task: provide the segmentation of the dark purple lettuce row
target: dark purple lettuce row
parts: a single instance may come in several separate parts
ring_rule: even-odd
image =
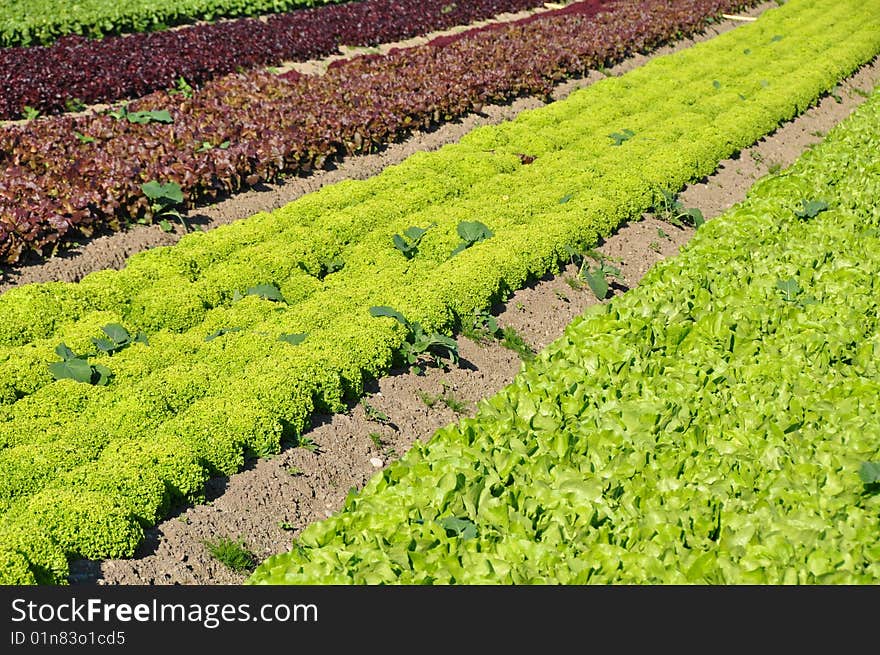
[[[164,31],[93,40],[78,36],[63,37],[51,46],[9,48],[0,50],[0,119],[20,119],[26,106],[45,114],[58,114],[77,107],[79,103],[92,104],[142,96],[154,91],[172,87],[180,77],[197,86],[218,76],[245,69],[291,61],[302,61],[338,52],[339,45],[368,46],[389,42],[492,17],[498,14],[542,6],[544,0],[472,0],[463,3],[446,0],[368,0],[267,16],[264,20],[249,18]]]
[[[372,151],[407,133],[520,94],[548,94],[556,80],[601,66],[703,28],[710,18],[751,3],[731,0],[652,0],[604,5],[597,0],[587,0],[557,12],[549,12],[533,20],[464,33],[446,42],[345,60],[321,76],[291,76],[290,80],[261,71],[229,75],[208,83],[190,99],[160,91],[131,104],[131,111],[167,109],[174,122],[137,124],[105,114],[47,118],[0,129],[0,260],[13,264],[28,252],[49,253],[72,237],[102,229],[118,230],[138,216],[149,215],[149,203],[139,187],[146,181],[174,182],[182,186],[188,206],[287,173],[305,174],[338,156]]]

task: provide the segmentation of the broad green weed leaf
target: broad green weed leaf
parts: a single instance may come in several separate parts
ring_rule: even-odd
[[[705,219],[700,209],[696,208],[690,208],[685,212],[691,219],[695,228],[699,228],[701,226],[705,223]]]
[[[163,184],[156,181],[151,181],[141,185],[141,189],[146,196],[152,200],[164,200],[176,203],[183,202],[184,198],[180,185],[173,182]]]
[[[414,247],[410,244],[405,241],[399,234],[393,234],[393,243],[396,248],[408,258],[412,257],[414,251]]]
[[[97,364],[92,367],[91,383],[97,386],[104,386],[108,385],[112,374],[109,368],[101,364]]]
[[[125,115],[130,122],[138,124],[147,124],[151,122],[172,123],[173,119],[168,110],[155,110],[151,111],[144,111],[128,113]]]
[[[404,231],[404,235],[408,238],[413,241],[417,241],[423,237],[426,233],[427,229],[422,228],[415,226],[411,226]]]
[[[802,294],[802,289],[796,279],[792,278],[786,280],[778,280],[776,283],[776,288],[783,293],[783,299],[787,302],[795,302],[798,295]]]
[[[228,333],[232,333],[239,332],[244,329],[240,327],[232,327],[230,328],[222,328],[206,336],[204,340],[205,342],[209,342],[219,337]]]
[[[131,339],[130,333],[120,324],[113,323],[102,327],[102,331],[106,334],[108,338],[117,344],[123,344],[128,343]]]
[[[466,540],[476,538],[478,534],[476,525],[470,519],[453,517],[448,517],[439,520],[440,525],[446,530],[453,533],[454,536],[458,536],[462,540]]]
[[[619,146],[624,142],[630,139],[635,136],[635,132],[629,129],[624,129],[621,133],[615,132],[608,135],[614,142],[614,146]]]
[[[56,362],[49,365],[49,369],[56,380],[69,379],[84,383],[91,383],[93,373],[91,365],[85,359],[73,358],[60,362]]]
[[[461,221],[457,227],[457,232],[463,241],[473,244],[485,240],[494,236],[494,234],[484,223],[477,221]]]
[[[597,299],[602,300],[606,298],[610,288],[604,274],[601,270],[597,270],[593,271],[585,270],[582,275],[582,276],[587,282]]]
[[[91,341],[96,347],[99,350],[106,353],[110,353],[118,348],[118,344],[115,343],[107,339],[101,338],[92,338]]]
[[[287,343],[293,345],[299,345],[307,338],[308,334],[306,333],[284,333],[279,336],[279,340]]]
[[[454,256],[466,249],[477,243],[493,237],[494,233],[484,224],[478,221],[461,221],[457,227],[457,232],[463,241],[453,250],[450,257]]]
[[[820,213],[827,210],[829,206],[825,201],[821,200],[806,201],[802,200],[802,209],[794,212],[797,217],[803,219],[811,219],[815,217]]]
[[[862,463],[859,472],[859,476],[863,483],[867,485],[880,483],[880,462],[866,462],[868,461]]]
[[[336,272],[340,270],[344,267],[345,263],[343,259],[339,257],[336,257],[331,259],[322,261],[321,263],[326,275]]]
[[[395,319],[409,329],[411,326],[409,321],[400,313],[388,306],[374,306],[369,309],[371,316],[376,317],[390,317]]]
[[[77,357],[73,351],[64,343],[62,341],[55,349],[55,353],[64,361],[75,359]]]
[[[279,289],[275,286],[270,284],[261,284],[247,289],[244,295],[247,296],[257,296],[264,299],[272,301],[282,302],[286,303],[286,300]]]

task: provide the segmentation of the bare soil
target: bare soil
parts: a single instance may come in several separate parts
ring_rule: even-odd
[[[234,573],[210,555],[205,543],[225,537],[242,541],[258,560],[289,549],[293,539],[309,524],[339,511],[350,488],[360,488],[377,471],[406,451],[415,440],[427,441],[437,429],[465,415],[473,415],[477,403],[510,383],[522,365],[519,355],[494,340],[479,342],[460,336],[461,368],[431,369],[418,376],[400,370],[374,384],[360,404],[350,406],[348,413],[316,417],[307,435],[317,449],[288,448],[273,458],[250,462],[246,470],[231,477],[210,480],[206,505],[179,507],[175,515],[150,530],[135,559],[79,562],[73,562],[70,582],[89,584],[234,584],[244,582],[246,574]],[[876,60],[841,84],[836,97],[825,97],[815,107],[731,159],[722,162],[713,176],[687,187],[679,197],[686,207],[698,207],[709,220],[743,199],[755,180],[779,167],[786,168],[864,100],[864,93],[880,82],[880,63]],[[597,301],[588,288],[577,282],[577,268],[571,264],[563,271],[520,290],[493,311],[502,327],[512,327],[533,350],[540,350],[561,335],[567,323]],[[678,227],[647,213],[641,221],[625,224],[597,249],[621,269],[624,281],[614,287],[615,296],[636,285],[653,264],[666,257],[674,256],[693,234],[693,228]],[[324,181],[298,180],[296,195],[341,176],[365,177],[415,150],[437,147],[473,127],[470,118],[391,147],[385,152],[344,162],[337,171],[322,173]],[[286,185],[226,202],[249,213],[289,201]],[[525,99],[496,110],[501,120],[538,101]],[[228,221],[234,213],[229,207],[202,210],[215,221]],[[584,80],[562,84],[557,97],[563,97]],[[642,62],[629,60],[611,72],[617,75]]]

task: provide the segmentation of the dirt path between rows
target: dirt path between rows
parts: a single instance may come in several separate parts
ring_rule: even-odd
[[[349,179],[366,179],[379,173],[389,166],[398,164],[415,152],[436,150],[444,145],[455,142],[476,127],[499,123],[511,119],[524,110],[537,108],[547,104],[534,97],[523,97],[506,104],[485,106],[480,114],[472,113],[429,131],[421,131],[374,154],[349,157],[337,162],[328,162],[328,168],[305,177],[293,176],[278,184],[263,183],[218,202],[195,208],[183,214],[188,226],[207,230],[242,219],[262,211],[272,211],[326,185]],[[127,230],[79,240],[79,245],[66,248],[55,257],[30,261],[0,271],[0,293],[19,285],[51,281],[78,281],[90,272],[107,269],[121,269],[130,255],[156,247],[175,244],[184,234],[182,227],[174,221],[172,232],[164,232],[159,225],[133,225]],[[610,69],[609,74],[619,75],[641,65],[650,58],[679,50],[741,25],[740,22],[728,20],[715,25],[703,35],[661,48],[649,56],[637,55]],[[437,36],[458,32],[487,23],[513,20],[563,6],[550,4],[543,9],[502,15],[494,19],[378,47],[383,53],[395,47],[406,47],[423,43]],[[565,98],[574,90],[603,78],[602,74],[594,72],[586,77],[573,78],[556,86],[552,96],[554,100]],[[298,69],[319,72],[337,56],[295,65]],[[743,14],[757,16],[768,8],[777,7],[776,2],[766,2]],[[351,49],[349,56],[365,49]]]
[[[439,428],[465,415],[472,415],[479,400],[492,395],[511,382],[521,366],[520,356],[497,341],[478,342],[458,337],[463,367],[448,370],[430,369],[421,377],[398,371],[369,388],[367,397],[344,414],[316,417],[308,436],[316,448],[288,448],[273,458],[250,462],[245,471],[230,477],[210,480],[207,505],[180,507],[174,516],[147,532],[147,537],[134,559],[73,562],[70,583],[93,584],[236,584],[245,581],[247,573],[234,573],[209,554],[206,542],[227,538],[241,541],[259,560],[287,549],[305,526],[339,511],[350,488],[361,488],[373,474],[406,451],[416,439],[426,441]],[[807,149],[821,140],[829,129],[849,115],[880,80],[880,61],[876,60],[840,85],[835,97],[825,97],[817,106],[733,158],[722,162],[714,175],[685,189],[680,198],[686,207],[699,207],[709,220],[741,200],[756,179],[793,163]],[[576,282],[577,268],[571,265],[562,272],[519,291],[493,310],[500,326],[513,328],[532,349],[539,351],[561,335],[567,323],[597,301],[589,290]],[[648,214],[640,221],[623,226],[597,249],[620,269],[625,281],[614,288],[615,296],[636,285],[651,266],[665,257],[674,256],[693,234],[693,229],[677,227]],[[631,61],[612,71],[617,74],[642,62]]]

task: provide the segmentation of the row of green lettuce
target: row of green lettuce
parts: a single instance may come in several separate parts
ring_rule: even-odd
[[[758,183],[744,203],[704,226],[681,254],[654,267],[636,289],[581,316],[505,390],[482,403],[476,417],[447,427],[377,475],[334,516],[305,529],[292,552],[271,557],[256,570],[249,582],[266,584],[421,583],[843,584],[880,582],[880,252],[880,91],[791,169]]]
[[[24,46],[50,43],[62,36],[74,34],[97,38],[107,35],[163,29],[175,25],[191,23],[201,20],[211,21],[224,18],[284,12],[306,7],[318,6],[347,0],[129,0],[125,2],[109,0],[5,0],[0,7],[0,46]]]
[[[95,273],[76,284],[46,284],[19,288],[0,296],[0,327],[8,344],[0,355],[5,404],[0,405],[0,566],[6,581],[63,581],[69,556],[118,557],[132,554],[144,529],[166,514],[171,502],[199,499],[207,475],[237,471],[247,455],[276,452],[282,440],[297,440],[315,410],[336,411],[362,392],[365,379],[385,374],[406,338],[405,330],[391,319],[371,317],[369,307],[388,304],[429,329],[450,329],[472,311],[558,266],[568,246],[586,247],[652,205],[662,189],[676,189],[711,172],[718,162],[800,112],[880,49],[879,21],[854,0],[841,2],[793,0],[755,22],[684,52],[659,59],[621,78],[608,79],[510,123],[473,132],[456,145],[414,157],[371,180],[334,185],[277,210],[131,258],[124,270]],[[147,343],[134,342],[114,354],[91,357],[113,373],[107,386],[53,379],[48,366],[60,341],[79,354],[112,322],[146,334]],[[475,219],[488,224],[495,236],[450,258],[458,243],[457,224]],[[410,225],[430,226],[414,259],[406,259],[391,242]],[[275,284],[287,302],[234,294],[260,284]],[[618,144],[608,134],[630,129],[635,136]],[[297,346],[278,338],[285,334],[308,335]]]

